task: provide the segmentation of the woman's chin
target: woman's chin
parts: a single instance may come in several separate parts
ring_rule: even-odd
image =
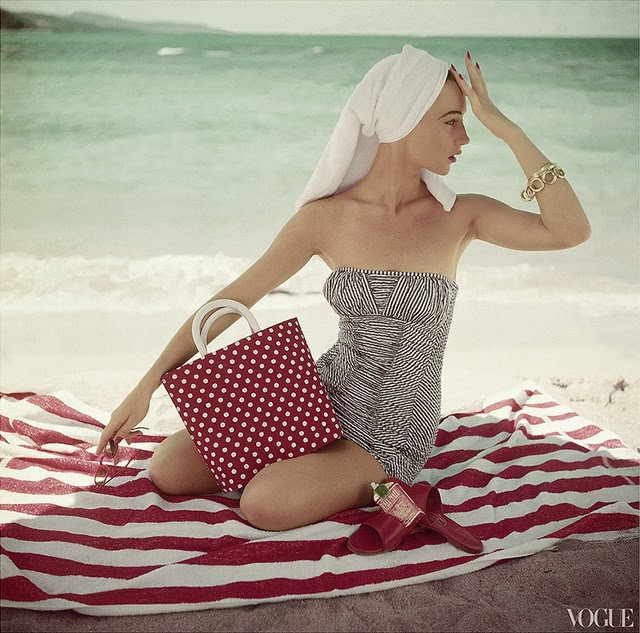
[[[447,165],[434,167],[434,168],[426,168],[431,172],[440,176],[444,176],[448,175],[451,169],[451,165],[449,164]]]

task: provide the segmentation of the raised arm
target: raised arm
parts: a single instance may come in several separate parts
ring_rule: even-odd
[[[467,201],[471,216],[471,235],[475,238],[508,248],[520,250],[547,250],[567,248],[580,244],[590,237],[591,231],[588,219],[574,191],[566,178],[558,178],[555,183],[547,185],[535,196],[540,214],[515,209],[495,199],[484,196],[468,196]],[[468,99],[475,116],[489,131],[508,145],[519,163],[524,173],[522,188],[531,176],[550,161],[525,134],[521,128],[503,114],[493,103],[489,97],[486,84],[479,65],[474,63],[468,53],[465,60],[470,84],[454,69],[454,74],[461,90]]]
[[[233,299],[250,307],[301,269],[317,251],[323,225],[322,218],[313,204],[309,204],[294,215],[279,233],[265,253],[237,279],[208,300],[221,299]],[[188,361],[197,351],[191,335],[193,314],[178,330],[153,365],[123,402],[112,414],[111,419],[101,435],[96,452],[100,454],[111,437],[126,437],[130,430],[139,424],[148,412],[150,398],[161,382],[161,376],[168,371]],[[238,319],[238,315],[229,315],[216,320],[209,335],[209,341],[216,337]]]

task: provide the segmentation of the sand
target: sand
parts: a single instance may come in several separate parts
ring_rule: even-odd
[[[638,631],[638,539],[608,544],[565,540],[554,549],[463,576],[365,595],[259,605],[241,608],[150,616],[93,618],[70,612],[45,613],[5,608],[2,613],[2,631],[506,631]],[[488,301],[458,300],[443,372],[443,413],[474,408],[487,397],[529,379],[591,421],[618,434],[630,447],[639,450],[638,415],[640,408],[640,353],[637,315],[630,311],[597,314],[587,306],[559,307],[548,303],[495,305]],[[0,383],[4,391],[53,391],[64,388],[91,405],[107,411],[118,405],[187,314],[175,312],[145,315],[126,313],[20,313],[4,310],[0,324],[3,350]],[[295,298],[271,298],[262,301],[254,310],[263,326],[297,314],[316,357],[335,341],[338,320],[326,304],[308,300],[293,309]],[[166,434],[182,427],[165,394],[159,389],[154,397],[146,425]],[[596,609],[613,609],[599,612],[601,626],[574,627],[568,608],[586,624]],[[236,324],[218,343],[230,342],[248,333],[242,324]],[[628,626],[620,627],[621,608]]]

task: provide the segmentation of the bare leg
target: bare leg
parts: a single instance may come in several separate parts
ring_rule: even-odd
[[[151,478],[155,485],[162,493],[172,495],[197,495],[210,494],[220,491],[210,470],[191,439],[186,429],[183,429],[166,438],[155,451],[152,457],[149,469]]]
[[[275,463],[263,469],[248,483],[241,498],[240,508],[247,519],[254,527],[267,530],[285,530],[317,522],[345,509],[362,506],[372,501],[371,482],[387,479],[387,475],[374,457],[353,442],[343,439],[334,442],[312,454]]]
[[[285,530],[317,522],[345,509],[366,505],[372,501],[371,481],[383,481],[388,477],[378,462],[366,451],[351,441],[342,439],[334,442],[311,454],[271,464],[258,473],[247,485],[241,497],[240,507],[247,520],[255,527],[266,530]],[[219,489],[211,472],[186,431],[181,430],[164,440],[153,455],[150,466],[150,476],[157,488],[163,493],[171,495],[199,495],[216,493]]]

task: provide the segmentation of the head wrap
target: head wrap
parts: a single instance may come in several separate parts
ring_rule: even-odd
[[[416,126],[443,89],[449,69],[448,65],[424,51],[405,44],[401,53],[389,56],[376,63],[356,87],[347,102],[317,166],[303,192],[296,202],[296,211],[308,202],[344,191],[362,179],[370,170],[380,143],[390,143],[403,138]],[[443,206],[446,211],[450,211],[455,201],[455,194],[440,177],[423,168],[420,176],[430,192]]]

